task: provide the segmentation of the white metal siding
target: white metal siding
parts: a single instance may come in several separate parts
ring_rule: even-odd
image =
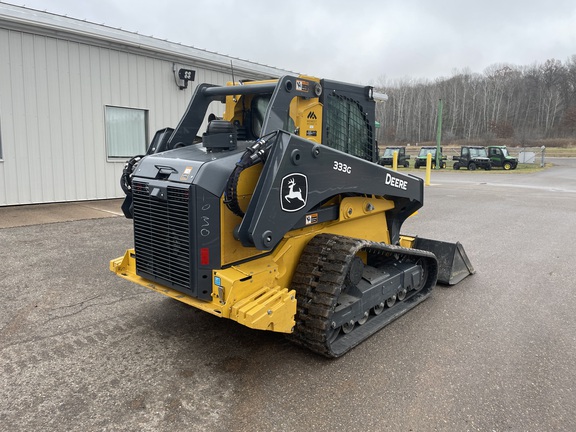
[[[175,126],[186,108],[196,83],[206,82],[222,84],[231,79],[230,75],[188,64],[196,70],[196,80],[185,90],[179,90],[174,81],[173,64],[168,61],[109,48],[13,30],[0,29],[0,128],[3,159],[0,163],[0,205],[7,205],[111,198],[124,196],[118,183],[125,162],[107,160],[105,137],[104,109],[106,105],[143,109],[148,111],[148,135],[150,140],[155,131],[166,126]],[[258,78],[254,75],[234,78]]]

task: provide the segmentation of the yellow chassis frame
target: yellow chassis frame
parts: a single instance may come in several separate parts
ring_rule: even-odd
[[[297,230],[290,232],[272,254],[259,257],[246,263],[213,270],[212,301],[199,300],[189,295],[151,281],[136,274],[136,258],[134,249],[127,250],[124,256],[110,261],[110,270],[119,276],[130,281],[216,316],[231,319],[250,328],[286,333],[291,333],[294,327],[297,301],[295,291],[288,288],[302,251],[310,238],[320,233],[325,232],[341,235],[353,235],[376,241],[389,240],[385,222],[384,212],[392,207],[392,203],[386,199],[359,197],[348,197],[343,200],[339,221]],[[404,247],[413,247],[414,237],[401,236],[400,245]],[[373,219],[378,214],[380,219]],[[374,224],[367,221],[373,220]]]

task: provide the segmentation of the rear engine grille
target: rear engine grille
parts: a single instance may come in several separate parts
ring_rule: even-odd
[[[188,289],[190,285],[190,245],[188,211],[189,193],[188,189],[167,186],[167,201],[150,196],[148,184],[140,182],[133,182],[134,219],[134,229],[137,273],[152,276],[155,280]]]

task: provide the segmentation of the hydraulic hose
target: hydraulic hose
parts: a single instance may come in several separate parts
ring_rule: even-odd
[[[272,143],[272,139],[277,135],[277,130],[267,135],[258,139],[253,145],[248,147],[237,163],[227,182],[224,194],[224,203],[236,216],[243,217],[245,213],[240,207],[237,191],[239,179],[241,174],[244,170],[261,162],[264,163]]]
[[[131,181],[134,168],[143,157],[143,155],[136,155],[126,162],[121,176],[120,183],[122,189],[127,196],[132,194],[132,185]]]

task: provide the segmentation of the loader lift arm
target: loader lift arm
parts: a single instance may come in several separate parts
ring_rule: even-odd
[[[398,244],[400,236],[400,228],[403,222],[423,205],[423,181],[415,177],[398,173],[393,174],[381,166],[328,147],[319,145],[291,134],[280,131],[277,135],[268,155],[251,201],[239,227],[237,236],[244,246],[253,246],[261,250],[269,250],[274,248],[288,231],[292,230],[310,211],[317,211],[319,205],[335,195],[346,194],[382,196],[391,200],[395,203],[394,209],[389,210],[387,221],[391,244]],[[296,198],[302,205],[295,210],[285,208],[290,179],[303,179],[298,187],[303,197]],[[365,209],[366,213],[370,213],[371,209]]]

